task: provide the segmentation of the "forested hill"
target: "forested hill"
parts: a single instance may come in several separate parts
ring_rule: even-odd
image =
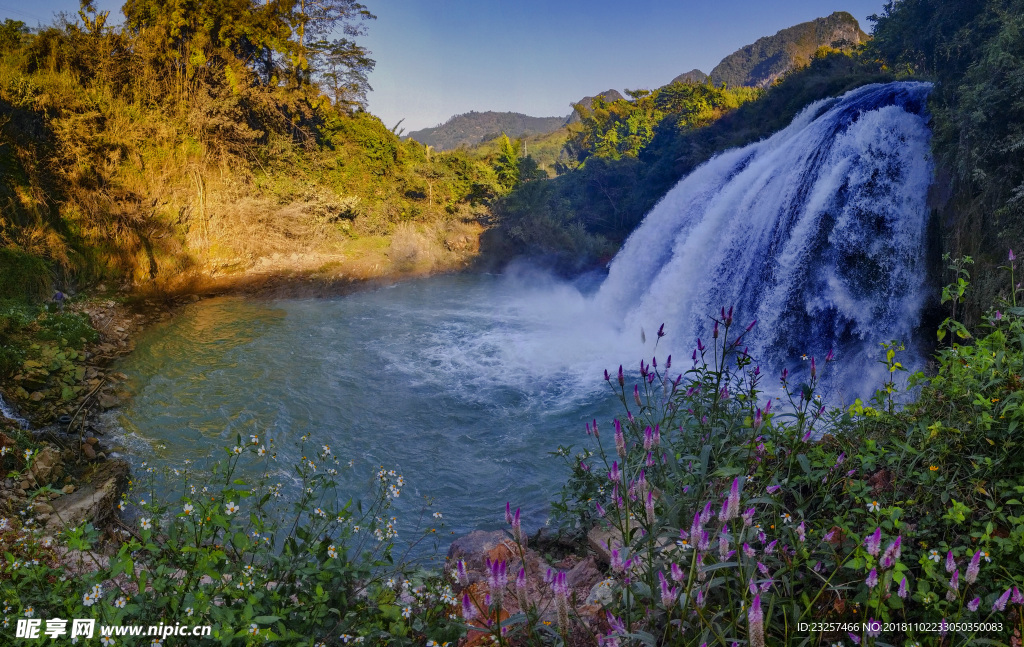
[[[848,51],[868,40],[868,35],[862,31],[856,19],[848,12],[836,12],[827,17],[820,18],[784,29],[774,35],[761,38],[724,58],[711,72],[710,77],[715,84],[725,83],[731,87],[739,86],[766,87],[789,71],[807,64],[820,46]]]
[[[566,122],[567,117],[535,117],[513,112],[471,112],[454,116],[441,125],[408,133],[407,137],[423,144],[431,146],[438,151],[452,150],[462,146],[472,147],[495,138],[504,133],[513,138],[520,138],[535,134],[549,133],[556,130]]]

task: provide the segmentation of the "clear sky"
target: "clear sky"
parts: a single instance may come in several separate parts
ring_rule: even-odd
[[[708,73],[720,59],[744,45],[789,26],[837,11],[850,11],[866,32],[872,30],[866,16],[880,12],[885,0],[719,0],[696,2],[679,0],[363,0],[378,19],[368,23],[369,33],[359,41],[370,49],[378,65],[370,78],[369,109],[390,127],[404,117],[403,127],[410,131],[439,124],[455,114],[476,110],[514,111],[536,116],[568,116],[571,102],[603,91],[658,87],[694,67]],[[74,15],[79,6],[75,0],[39,0],[31,3],[0,0],[0,18],[20,19],[31,25],[50,23],[58,10]],[[121,1],[99,0],[97,6],[119,19]]]

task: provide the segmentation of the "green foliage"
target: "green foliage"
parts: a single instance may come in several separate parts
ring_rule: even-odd
[[[625,410],[612,429],[587,425],[595,440],[580,452],[559,448],[573,474],[557,507],[564,524],[585,529],[597,525],[608,533],[615,590],[609,635],[626,644],[698,645],[745,640],[752,644],[792,644],[802,639],[829,645],[852,634],[861,645],[928,641],[930,635],[905,622],[1002,623],[983,630],[967,623],[949,631],[944,640],[953,645],[974,644],[981,639],[1008,642],[1020,625],[1024,571],[1024,513],[1019,475],[1024,466],[1019,446],[1021,375],[1024,371],[1024,312],[991,314],[987,333],[974,344],[940,351],[936,377],[911,376],[906,386],[921,389],[901,408],[892,406],[902,381],[887,380],[868,407],[859,401],[847,410],[827,410],[816,393],[818,381],[832,362],[810,363],[797,382],[784,371],[781,377],[782,401],[764,395],[763,375],[742,348],[744,332],[734,326],[732,312],[721,311],[709,348],[698,343],[693,366],[673,379],[669,362],[641,362],[639,381],[630,390],[627,375],[605,376]],[[898,343],[889,343],[883,361],[893,377],[900,369]],[[897,623],[883,633],[871,623]],[[801,622],[818,624],[809,630],[797,628]]]
[[[970,255],[979,262],[979,278],[986,279],[1000,263],[1007,247],[1018,248],[1024,239],[1023,165],[1020,156],[1024,119],[1024,86],[1019,71],[1024,63],[1024,4],[1019,0],[975,0],[951,2],[936,0],[908,0],[888,3],[878,20],[868,51],[901,75],[917,75],[937,81],[928,105],[934,120],[933,148],[938,167],[937,180],[943,200],[939,206],[944,229],[943,249],[956,257]],[[967,323],[979,322],[986,306],[999,297],[1003,282],[976,279],[974,295],[967,305]]]
[[[281,487],[265,478],[249,484],[235,476],[240,460],[253,460],[274,472],[274,446],[253,436],[225,450],[228,456],[210,466],[208,475],[198,472],[189,461],[163,476],[173,486],[158,497],[153,472],[143,464],[143,480],[118,507],[136,506],[137,522],[107,561],[92,561],[101,539],[91,525],[70,529],[60,540],[60,547],[19,522],[4,520],[0,535],[1,593],[18,617],[94,618],[98,625],[177,625],[212,628],[209,638],[221,645],[279,644],[311,647],[315,644],[422,645],[426,639],[454,643],[462,629],[446,615],[455,597],[438,576],[414,568],[400,558],[390,503],[401,493],[403,477],[381,468],[373,480],[370,499],[365,505],[339,497],[337,488],[338,462],[326,446],[294,468],[300,495],[286,504]],[[66,562],[77,554],[100,567],[72,578],[64,577]],[[33,456],[31,448],[27,459],[10,455],[3,460],[29,467]]]
[[[30,31],[24,22],[7,18],[0,26],[0,51],[8,51],[16,49],[21,46],[22,40],[26,34]]]
[[[25,297],[38,298],[48,296],[51,285],[51,270],[47,263],[42,259],[14,248],[0,248],[0,299],[8,299]]]
[[[35,273],[43,291],[25,283],[22,271],[0,277],[0,294],[15,280],[11,294],[48,292],[51,276],[62,285],[111,278],[120,284],[162,286],[215,267],[242,271],[262,256],[313,251],[335,256],[350,239],[363,235],[387,236],[403,221],[416,220],[442,229],[474,219],[498,191],[490,163],[458,153],[433,154],[414,142],[405,142],[361,107],[373,61],[355,39],[371,15],[362,4],[350,1],[253,3],[246,1],[192,5],[134,0],[125,5],[126,25],[119,26],[87,5],[73,23],[68,17],[25,37],[0,62],[0,244],[0,269],[18,252],[43,260],[48,269]],[[343,30],[347,37],[333,42],[327,30]]]
[[[672,84],[650,93],[638,92],[633,100],[606,102],[596,98],[582,121],[571,127],[565,157],[554,164],[560,174],[546,189],[525,185],[493,205],[498,221],[493,250],[503,255],[534,254],[555,257],[558,268],[570,271],[607,261],[643,217],[678,180],[718,152],[757,141],[785,127],[799,111],[812,101],[841,94],[866,83],[893,80],[877,61],[862,56],[824,50],[817,53],[808,66],[794,71],[766,91],[743,88],[728,90],[705,84]],[[595,252],[579,257],[580,242],[584,236],[602,243],[582,246]]]
[[[565,145],[570,157],[582,164],[591,156],[615,160],[625,157],[637,157],[653,140],[656,128],[674,126],[678,133],[707,125],[727,111],[757,97],[760,92],[749,88],[730,90],[707,83],[701,84],[675,83],[653,91],[627,91],[632,100],[605,101],[602,97],[594,98],[589,109],[580,103],[574,106],[581,119],[571,129]]]

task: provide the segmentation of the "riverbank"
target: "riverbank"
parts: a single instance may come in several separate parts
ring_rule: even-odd
[[[69,494],[91,488],[92,508],[63,518],[109,525],[118,517],[112,513],[130,478],[128,463],[113,457],[103,414],[118,407],[132,395],[125,383],[127,376],[112,369],[113,362],[133,352],[138,335],[149,326],[172,319],[184,306],[214,296],[238,295],[255,299],[330,298],[435,274],[470,270],[478,254],[481,226],[468,222],[457,237],[445,243],[445,254],[427,253],[401,236],[363,239],[359,246],[365,254],[319,255],[270,257],[239,271],[212,271],[183,278],[174,287],[146,288],[132,291],[112,289],[102,283],[87,293],[47,304],[33,321],[24,322],[19,337],[24,353],[15,371],[0,383],[0,393],[11,417],[0,415],[0,442],[13,450],[4,457],[5,469],[28,475],[0,485],[0,503],[9,515],[24,511],[45,490],[42,524],[50,523],[53,507],[59,511]],[[31,470],[34,460],[44,454],[45,462],[60,466],[60,481],[50,478],[52,470],[37,478]],[[100,478],[107,473],[116,478]]]

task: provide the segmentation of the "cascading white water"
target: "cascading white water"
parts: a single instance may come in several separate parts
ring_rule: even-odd
[[[0,394],[0,417],[7,418],[16,422],[23,428],[26,428],[28,424],[27,421],[17,415],[13,410],[6,402]]]
[[[757,318],[758,324],[746,341],[755,357],[773,367],[794,366],[803,354],[822,356],[833,348],[839,357],[844,391],[860,394],[872,392],[866,380],[877,379],[880,342],[896,339],[909,343],[926,299],[925,280],[926,193],[933,175],[925,103],[931,84],[904,82],[863,86],[837,99],[820,100],[804,109],[787,128],[762,141],[718,155],[679,182],[653,209],[615,257],[594,305],[610,317],[621,317],[625,330],[650,329],[664,322],[680,351],[708,332],[711,316],[732,305],[744,324]]]

